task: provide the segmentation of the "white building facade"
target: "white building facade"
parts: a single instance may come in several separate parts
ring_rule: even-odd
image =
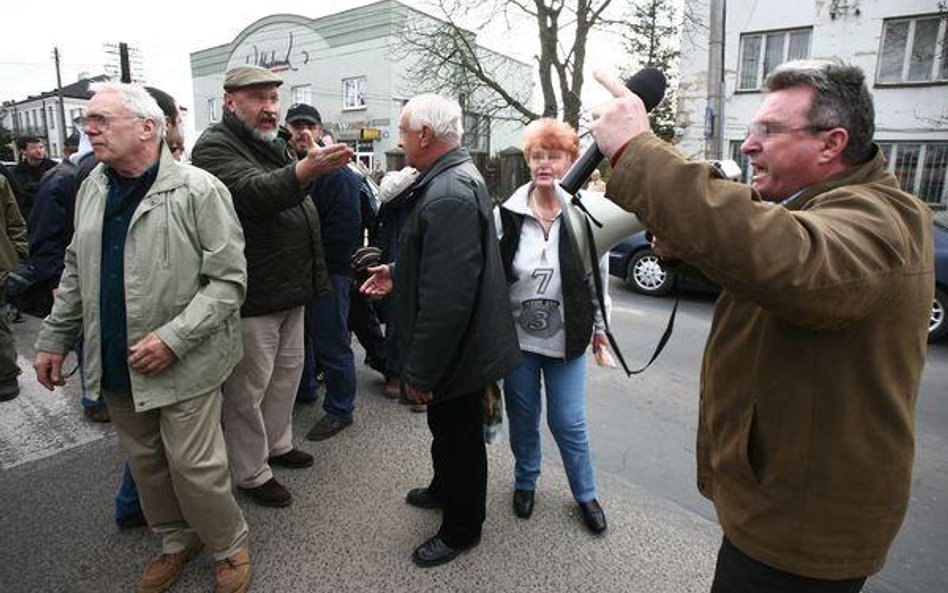
[[[383,1],[315,19],[302,16],[281,14],[265,17],[250,25],[230,43],[191,53],[191,66],[194,90],[194,126],[199,133],[221,118],[224,74],[228,69],[248,63],[263,66],[278,74],[285,82],[280,88],[282,116],[292,103],[306,103],[318,108],[326,128],[335,133],[337,140],[350,143],[365,166],[386,169],[386,154],[397,148],[399,114],[404,102],[414,94],[413,83],[406,74],[409,66],[400,44],[400,36],[407,22],[433,18],[394,0]],[[520,124],[491,119],[474,112],[465,112],[465,147],[491,153],[519,143]],[[505,66],[521,74],[515,78],[532,89],[532,66],[507,58]]]
[[[686,25],[683,37],[678,122],[683,132],[678,145],[685,153],[698,158],[711,158],[717,154],[740,161],[739,147],[752,120],[763,99],[762,85],[767,73],[780,63],[796,58],[839,59],[862,68],[874,98],[876,117],[876,140],[886,155],[889,169],[897,174],[903,187],[940,211],[948,206],[948,12],[938,0],[802,0],[791,2],[783,0],[701,0],[702,8],[710,19],[710,4],[725,3],[723,62],[723,113],[714,113],[709,91],[709,28]]]
[[[65,131],[61,130],[58,107],[59,99],[55,89],[20,101],[11,101],[0,106],[0,126],[12,132],[14,138],[29,137],[37,137],[44,140],[50,157],[62,158],[62,140],[72,134],[75,129],[75,120],[84,114],[86,106],[93,94],[89,91],[89,84],[109,80],[104,74],[93,78],[84,78],[62,88],[62,97],[65,120]]]

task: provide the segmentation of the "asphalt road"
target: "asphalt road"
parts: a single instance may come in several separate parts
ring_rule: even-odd
[[[611,522],[608,537],[594,544],[576,521],[552,439],[545,435],[544,471],[536,516],[527,523],[509,519],[510,458],[505,442],[491,447],[488,523],[480,549],[441,571],[420,572],[412,568],[407,555],[431,527],[403,505],[403,492],[425,480],[428,440],[423,418],[378,397],[379,379],[359,364],[359,410],[354,426],[322,444],[303,443],[319,460],[313,471],[283,476],[298,499],[288,513],[242,504],[252,526],[257,591],[480,591],[484,590],[706,592],[719,535],[711,505],[699,496],[694,485],[694,452],[699,360],[710,322],[713,297],[693,294],[683,297],[672,339],[654,366],[629,380],[619,371],[588,366],[588,413],[601,499]],[[5,505],[0,517],[0,591],[126,591],[157,542],[147,532],[118,532],[111,523],[111,498],[119,481],[122,460],[110,428],[81,420],[74,385],[64,394],[48,394],[36,385],[30,369],[33,336],[40,323],[33,319],[15,326],[25,394],[0,408],[0,493]],[[948,546],[948,522],[943,503],[948,489],[948,344],[931,346],[918,402],[917,449],[912,498],[906,520],[884,570],[867,582],[867,593],[927,593],[948,590],[948,571],[943,562]],[[614,329],[632,366],[647,361],[665,326],[673,300],[632,295],[618,283],[613,286]],[[210,568],[207,562],[189,568],[175,592],[207,591]],[[293,423],[301,436],[319,413],[313,407],[298,410]]]
[[[714,521],[714,507],[697,493],[694,483],[694,445],[697,416],[698,372],[701,355],[710,325],[714,296],[694,293],[682,297],[674,333],[661,357],[645,373],[627,380],[621,372],[590,368],[588,406],[596,468],[619,476],[704,517]],[[948,489],[948,343],[931,345],[917,402],[916,457],[909,511],[883,571],[870,579],[864,590],[870,593],[929,593],[948,590],[948,570],[945,560],[948,549],[948,515],[945,511]],[[613,329],[632,367],[646,363],[663,331],[673,302],[672,298],[652,298],[629,292],[613,277]],[[554,452],[552,440],[548,439],[546,450]]]

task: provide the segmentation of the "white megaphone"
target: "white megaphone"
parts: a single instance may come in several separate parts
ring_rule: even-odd
[[[602,258],[609,250],[631,234],[642,231],[646,228],[635,215],[623,209],[604,196],[603,192],[591,191],[581,191],[574,200],[568,201],[562,210],[569,218],[570,225],[576,236],[580,256],[587,274],[591,273],[593,266],[587,234],[590,228],[598,258]]]
[[[623,209],[606,197],[603,192],[585,190],[578,192],[576,197],[571,199],[568,193],[561,189],[560,194],[565,203],[563,210],[568,215],[571,226],[576,234],[578,246],[587,274],[592,270],[589,245],[587,238],[587,219],[591,228],[597,255],[600,258],[629,235],[645,230],[645,226],[640,222],[634,214]],[[734,160],[709,160],[710,164],[716,177],[739,182],[741,174],[740,166]]]

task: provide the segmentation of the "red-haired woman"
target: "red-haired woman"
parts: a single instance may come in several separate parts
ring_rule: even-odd
[[[503,380],[511,446],[516,460],[513,505],[516,516],[527,520],[532,514],[541,459],[540,446],[541,378],[546,392],[547,421],[559,449],[573,496],[578,503],[586,526],[596,535],[606,530],[606,517],[597,500],[585,415],[585,353],[591,341],[595,352],[605,347],[606,337],[594,290],[579,255],[576,230],[562,210],[569,198],[556,181],[564,175],[578,154],[578,135],[568,124],[547,118],[532,122],[524,131],[524,152],[533,180],[520,188],[498,208],[498,228],[514,318],[524,359],[523,365]],[[606,277],[602,264],[598,272]]]

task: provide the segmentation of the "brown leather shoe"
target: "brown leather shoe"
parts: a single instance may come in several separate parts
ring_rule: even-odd
[[[188,562],[201,553],[204,547],[203,543],[199,542],[180,552],[171,554],[161,554],[152,559],[146,567],[136,587],[136,593],[159,593],[168,589],[177,581]]]
[[[252,575],[252,569],[249,556],[249,547],[245,547],[233,556],[224,560],[217,562],[215,569],[215,593],[244,593],[249,585]]]
[[[387,379],[386,383],[383,389],[383,394],[385,398],[392,399],[397,399],[399,396],[401,391],[400,386],[400,381],[396,376],[391,378]]]
[[[110,412],[105,404],[83,408],[83,415],[89,420],[95,423],[106,423],[110,422]]]

